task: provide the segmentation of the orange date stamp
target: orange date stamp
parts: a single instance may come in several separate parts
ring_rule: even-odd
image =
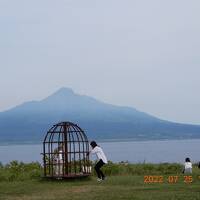
[[[170,184],[175,184],[181,181],[185,182],[183,183],[191,184],[193,181],[193,177],[188,175],[186,176],[180,177],[176,175],[177,176],[168,176],[168,177],[153,175],[146,175],[148,176],[144,176],[144,183],[162,183],[166,182]]]
[[[147,175],[149,176],[144,176],[144,183],[163,183],[163,176],[155,176]]]

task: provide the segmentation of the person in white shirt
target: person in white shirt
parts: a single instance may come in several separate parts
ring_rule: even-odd
[[[183,173],[192,173],[192,164],[190,160],[190,158],[186,158],[185,161],[184,166]]]
[[[101,147],[99,147],[95,141],[92,141],[90,144],[92,148],[93,149],[89,152],[95,154],[96,154],[96,155],[99,160],[95,166],[95,170],[97,174],[98,178],[97,180],[99,181],[104,180],[105,180],[105,176],[101,170],[100,168],[104,165],[108,163],[107,159]]]
[[[54,150],[54,158],[55,166],[54,164],[55,170],[55,174],[58,175],[62,175],[63,173],[63,147],[64,147],[63,145],[59,145],[59,147]]]

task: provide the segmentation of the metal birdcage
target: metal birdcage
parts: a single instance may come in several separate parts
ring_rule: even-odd
[[[89,159],[89,143],[86,135],[82,129],[77,125],[70,122],[62,122],[53,126],[47,133],[44,140],[43,145],[43,151],[44,173],[44,177],[51,178],[71,178],[89,176],[91,173],[91,165]]]

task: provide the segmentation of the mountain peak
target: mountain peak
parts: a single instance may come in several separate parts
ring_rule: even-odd
[[[54,95],[58,95],[63,94],[61,95],[65,94],[69,94],[67,95],[72,94],[74,94],[74,92],[71,88],[63,87],[61,88],[54,93],[52,94]]]
[[[71,97],[76,96],[76,95],[72,89],[71,88],[63,87],[61,88],[43,100],[51,100],[55,99],[53,100],[58,99],[56,100],[61,99],[59,100],[65,99],[69,97]]]

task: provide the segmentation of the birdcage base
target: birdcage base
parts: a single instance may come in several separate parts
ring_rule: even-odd
[[[55,179],[59,180],[66,179],[81,178],[87,177],[91,175],[92,174],[85,174],[87,173],[81,174],[83,173],[77,174],[78,173],[74,174],[62,175],[57,175],[49,176],[51,175],[44,176],[44,178],[51,179]]]

